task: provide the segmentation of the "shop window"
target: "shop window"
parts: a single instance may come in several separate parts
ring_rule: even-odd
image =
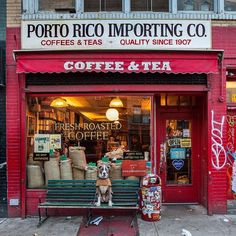
[[[84,3],[84,11],[87,12],[92,12],[109,11],[122,11],[122,0],[85,0]]]
[[[63,0],[59,0],[55,1],[51,0],[39,0],[39,11],[68,11],[68,10],[72,12],[75,11],[75,0],[71,0],[67,1]]]
[[[181,11],[213,11],[214,9],[214,0],[178,0],[178,10]]]
[[[146,11],[163,12],[168,12],[169,10],[169,1],[165,0],[156,1],[152,0],[131,0],[131,11]]]
[[[227,81],[226,85],[226,89],[227,93],[226,92],[227,103],[236,103],[236,81]]]
[[[195,104],[195,97],[191,96],[183,96],[171,95],[161,94],[160,101],[160,105],[163,106],[168,106],[172,107],[173,106],[194,106]]]
[[[235,68],[227,68],[226,75],[227,80],[226,83],[226,98],[228,105],[232,105],[235,106],[236,102],[236,72]]]
[[[105,96],[49,97],[41,97],[29,96],[27,99],[27,111],[26,116],[27,126],[27,162],[28,188],[44,188],[47,184],[47,179],[93,179],[97,177],[97,172],[96,165],[98,160],[105,159],[113,162],[113,168],[111,170],[111,178],[123,179],[121,165],[122,161],[127,158],[135,160],[142,159],[150,160],[150,121],[151,101],[150,97],[142,96],[121,96],[117,97]]]
[[[236,11],[236,0],[224,0],[224,3],[225,11]]]

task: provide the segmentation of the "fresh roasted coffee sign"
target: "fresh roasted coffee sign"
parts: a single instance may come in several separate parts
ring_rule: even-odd
[[[70,140],[75,140],[79,141],[86,140],[108,140],[110,132],[111,131],[120,130],[122,127],[121,123],[104,122],[100,123],[95,123],[91,122],[89,123],[55,123],[54,127],[56,132],[63,132],[66,137]]]
[[[75,49],[79,50],[100,49],[116,49],[120,50],[125,49],[143,49],[147,50],[174,49],[202,49],[211,48],[211,25],[210,21],[184,20],[115,20],[66,20],[48,21],[22,21],[22,41],[22,49],[35,49],[56,50]]]

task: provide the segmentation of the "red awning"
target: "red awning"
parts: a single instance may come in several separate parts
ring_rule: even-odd
[[[207,73],[205,74],[216,73],[219,71],[218,64],[218,52],[212,51],[201,52],[197,51],[192,52],[186,51],[149,51],[141,52],[131,51],[127,52],[123,51],[116,52],[86,51],[31,51],[16,51],[15,53],[16,59],[17,73],[55,73],[78,72],[99,72],[140,73],[140,72],[145,73],[149,72],[154,73],[183,73],[181,74],[190,73]]]

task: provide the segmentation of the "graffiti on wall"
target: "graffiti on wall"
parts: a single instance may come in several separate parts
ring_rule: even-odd
[[[236,145],[235,138],[236,120],[236,116],[234,115],[228,115],[226,116],[227,126],[227,141],[226,145],[227,163],[227,170],[228,184],[227,193],[228,197],[236,199],[236,150],[235,143]]]
[[[215,169],[219,170],[223,168],[226,164],[227,160],[226,152],[224,147],[223,144],[223,128],[224,124],[225,116],[222,116],[221,120],[219,121],[216,120],[214,116],[214,112],[212,109],[211,113],[212,117],[211,122],[211,128],[212,152],[213,152],[212,159],[212,164]]]

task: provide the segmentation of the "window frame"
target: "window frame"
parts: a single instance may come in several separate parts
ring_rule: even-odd
[[[179,13],[197,13],[195,14],[202,13],[217,13],[218,6],[218,2],[223,0],[213,0],[214,6],[213,5],[213,10],[205,11],[199,11],[201,10],[195,11],[196,10],[189,11],[185,10],[187,11],[182,10],[178,10],[178,0],[173,0],[176,1],[176,11]]]
[[[147,13],[151,12],[149,13],[174,13],[172,11],[173,7],[172,6],[174,1],[178,1],[176,0],[168,0],[169,2],[169,11],[163,12],[165,11],[151,11],[153,10],[147,11],[132,11],[131,8],[131,0],[126,1],[129,2],[130,8],[130,13],[137,13],[138,12]]]
[[[188,13],[195,14],[203,13],[207,14],[211,13],[222,14],[236,14],[236,11],[225,11],[224,6],[225,0],[214,0],[214,7],[213,11],[178,11],[177,0],[169,0],[169,12],[163,12],[143,11],[131,11],[131,0],[122,0],[122,11],[97,12],[84,12],[84,1],[86,0],[75,0],[75,12],[78,13],[86,13],[90,14],[97,13],[113,13],[111,12],[120,13],[145,13],[143,14],[150,13],[154,13],[178,14],[176,13],[185,14],[190,14]],[[43,11],[39,11],[39,1],[37,0],[22,0],[23,5],[22,8],[22,13],[35,14],[39,13],[43,13]],[[48,12],[53,13],[50,11],[45,11],[46,12]]]
[[[124,7],[125,9],[125,2],[128,2],[126,0],[122,0],[122,7],[121,11],[104,11],[90,12],[85,11],[87,12],[85,12],[84,9],[84,1],[86,0],[74,0],[80,2],[81,2],[81,7],[82,5],[81,10],[81,12],[85,13],[103,13],[106,12],[104,13],[108,12],[106,13],[117,12],[123,12],[125,11]]]
[[[236,10],[232,11],[226,11],[225,8],[225,0],[219,0],[220,3],[221,1],[221,6],[223,7],[221,11],[221,13],[234,14],[236,14]]]

